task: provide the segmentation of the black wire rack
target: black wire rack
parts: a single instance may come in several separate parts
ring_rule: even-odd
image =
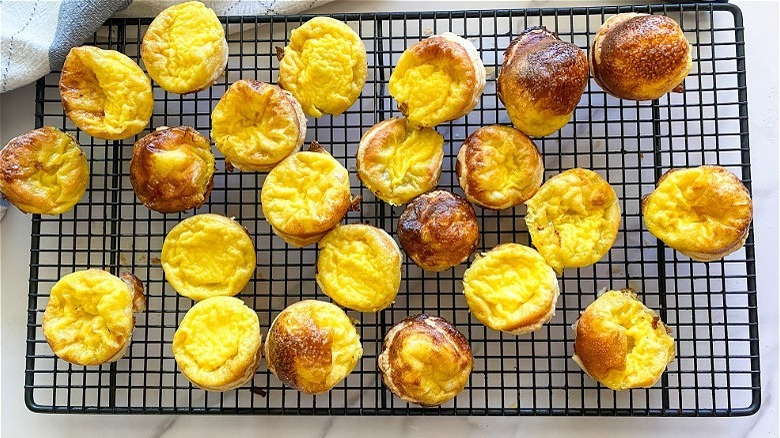
[[[350,170],[352,192],[363,196],[360,212],[350,212],[344,221],[374,224],[394,235],[401,210],[377,200],[356,178],[355,152],[362,133],[378,121],[400,115],[386,88],[392,68],[406,47],[432,34],[451,31],[475,42],[489,76],[480,104],[468,116],[436,127],[445,139],[445,158],[439,187],[462,193],[453,172],[457,151],[467,135],[483,125],[510,122],[497,97],[495,79],[509,41],[526,27],[544,25],[586,50],[600,24],[611,14],[632,11],[669,15],[680,23],[693,48],[694,68],[685,82],[685,91],[650,102],[623,101],[607,95],[591,80],[570,123],[556,133],[535,141],[544,157],[546,179],[571,167],[591,168],[611,182],[621,200],[622,228],[609,255],[591,267],[566,270],[560,278],[561,294],[553,320],[534,333],[516,337],[482,327],[468,312],[460,282],[467,263],[441,273],[424,272],[405,259],[400,293],[391,307],[374,315],[348,311],[358,322],[365,354],[351,375],[327,394],[311,397],[286,388],[262,364],[251,383],[227,393],[208,393],[192,386],[177,369],[170,347],[175,329],[193,301],[178,295],[165,281],[158,257],[165,234],[184,217],[209,211],[234,217],[250,231],[257,249],[257,274],[239,296],[258,312],[264,335],[272,319],[287,305],[306,298],[329,300],[314,283],[316,245],[292,249],[272,233],[258,202],[265,173],[225,171],[224,158],[218,155],[214,189],[207,204],[196,211],[165,215],[148,210],[136,200],[129,181],[129,163],[135,138],[106,142],[81,133],[63,114],[56,71],[36,83],[36,126],[53,125],[77,136],[90,160],[91,180],[86,197],[70,212],[61,216],[33,216],[32,226],[25,391],[26,403],[32,411],[62,413],[429,415],[573,415],[730,416],[755,414],[760,404],[759,359],[753,231],[742,249],[718,262],[696,263],[663,245],[642,227],[640,198],[652,191],[658,178],[669,168],[719,163],[734,172],[750,187],[746,82],[742,17],[737,6],[718,3],[701,4],[408,13],[336,14],[362,35],[368,54],[368,80],[359,100],[343,115],[310,120],[307,141],[316,139]],[[51,287],[65,273],[93,267],[137,274],[145,283],[149,308],[138,316],[130,352],[118,362],[95,367],[73,366],[55,357],[44,339],[40,325]],[[677,358],[654,387],[613,393],[585,375],[572,360],[573,322],[603,288],[633,288],[650,308],[657,309],[676,339]],[[436,408],[421,408],[399,400],[383,386],[375,365],[384,335],[395,322],[422,311],[449,319],[470,341],[476,363],[467,387],[454,400]],[[311,16],[224,17],[231,52],[226,75],[211,88],[193,95],[171,95],[154,85],[155,107],[150,125],[139,137],[160,126],[189,125],[208,136],[211,111],[229,84],[243,77],[276,83],[279,68],[274,47],[285,45],[290,32]],[[481,233],[480,252],[504,242],[531,243],[523,220],[525,206],[499,212],[476,208]],[[87,43],[123,52],[140,63],[139,47],[150,19],[111,19]]]

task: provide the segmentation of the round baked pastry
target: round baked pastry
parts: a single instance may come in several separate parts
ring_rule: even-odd
[[[83,197],[90,178],[87,160],[75,138],[53,127],[46,126],[13,138],[0,152],[0,190],[8,200],[24,212],[36,214],[58,214],[68,211]]]
[[[348,25],[338,20],[327,17],[314,17],[291,32],[289,44],[284,49],[279,65],[279,85],[290,92],[301,104],[305,113],[314,117],[320,117],[324,114],[339,115],[348,109],[357,99],[361,93],[367,78],[367,63],[366,48],[359,35]]]
[[[636,13],[621,13],[608,18],[598,30],[590,47],[590,70],[597,84],[608,93],[618,98],[634,100],[648,100],[657,99],[671,91],[683,91],[684,80],[692,68],[691,46],[677,22],[665,16]]]
[[[720,259],[736,251],[743,246],[748,235],[753,212],[752,200],[747,189],[737,176],[720,166],[710,166],[706,165],[694,168],[674,169],[667,172],[659,179],[657,187],[650,195],[645,196],[642,202],[642,211],[648,231],[671,247],[694,260],[705,262]]]
[[[348,171],[328,153],[315,143],[311,150],[296,153],[285,159],[268,174],[264,182],[261,193],[261,201],[263,213],[275,233],[288,243],[300,247],[315,243],[340,222],[351,206],[350,184]]]
[[[266,338],[265,353],[268,369],[287,385],[302,392],[310,394],[319,394],[330,390],[349,375],[363,354],[360,338],[352,320],[337,305],[314,300],[305,300],[293,304],[284,309],[273,321]]]
[[[150,209],[163,213],[181,212],[193,208],[200,207],[208,197],[212,188],[215,169],[215,160],[209,139],[190,127],[180,126],[178,127],[162,127],[138,140],[134,146],[130,166],[130,180],[134,191],[139,200]]]
[[[427,407],[437,406],[452,399],[465,387],[473,367],[473,357],[468,341],[451,323],[439,317],[423,314],[409,317],[392,327],[385,337],[382,352],[377,360],[378,366],[385,384],[395,395],[408,402]]]
[[[586,169],[574,168],[550,178],[526,204],[528,208],[525,219],[533,245],[550,265],[560,274],[564,268],[575,268],[588,266],[597,262],[610,250],[617,236],[621,220],[621,214],[617,196],[609,183],[594,172]]]
[[[535,331],[550,320],[554,315],[559,292],[559,286],[555,273],[538,252],[526,246],[514,243],[500,245],[477,257],[464,274],[463,280],[465,297],[471,313],[484,325],[492,329],[518,335]]]
[[[655,384],[675,355],[674,339],[669,335],[669,331],[654,311],[645,307],[631,290],[607,291],[587,307],[573,327],[575,332],[573,359],[586,373],[606,386],[614,390],[649,387]]]
[[[497,95],[504,104],[513,125],[526,134],[539,137],[548,135],[558,130],[568,123],[585,89],[589,79],[588,61],[584,52],[576,45],[560,40],[556,34],[541,26],[527,29],[511,42],[504,54],[504,60],[497,82]]]
[[[379,198],[393,205],[401,205],[434,188],[439,180],[444,154],[443,146],[444,138],[432,128],[421,128],[415,127],[402,118],[393,118],[378,123],[365,132],[359,144],[357,154],[357,167],[359,179]]]
[[[153,112],[154,102],[150,80],[133,60],[120,52],[89,46],[73,47],[65,59],[59,82],[59,89],[63,106],[66,114],[78,128],[97,138],[112,140],[119,140],[138,134],[147,126]]]
[[[146,303],[142,284],[138,278],[128,273],[123,274],[120,278],[100,269],[89,269],[82,271],[76,271],[61,278],[51,289],[49,301],[44,312],[42,323],[43,334],[56,356],[68,362],[79,365],[98,365],[118,360],[124,356],[130,344],[135,322],[134,312],[143,312]]]
[[[474,209],[468,201],[450,192],[443,190],[436,190],[415,198],[406,208],[399,218],[397,229],[399,241],[406,254],[421,268],[431,271],[443,271],[464,262],[477,247],[479,240],[479,231]]]
[[[415,125],[429,127],[464,116],[477,105],[486,82],[486,71],[477,51],[471,42],[447,31],[441,35],[435,35],[416,43],[404,51],[392,73],[389,82],[389,92],[398,102],[399,111]]]
[[[401,280],[402,254],[392,237],[383,230],[369,225],[361,224],[351,224],[337,227],[324,236],[319,242],[316,280],[323,292],[341,306],[362,312],[376,312],[389,306],[394,300],[399,290]]]
[[[162,246],[161,263],[167,280],[179,294],[197,300],[215,296],[234,296],[244,288],[255,272],[256,256],[254,245],[246,229],[233,219],[221,215],[208,213],[192,216],[180,222],[167,234]]]
[[[468,200],[484,208],[500,210],[519,205],[533,196],[542,184],[544,173],[543,160],[536,146],[525,134],[509,126],[491,125],[480,128],[468,136],[458,152],[456,168],[459,183]]]
[[[211,135],[218,150],[225,155],[227,166],[234,166],[242,170],[268,171],[289,155],[299,150],[304,141],[306,130],[306,119],[298,102],[292,95],[276,86],[253,80],[240,80],[232,84],[216,105],[211,115],[212,125]]]
[[[178,366],[187,379],[200,388],[211,391],[228,391],[239,387],[251,380],[258,367],[261,356],[261,337],[259,320],[255,311],[251,309],[240,299],[233,297],[218,296],[205,299],[197,303],[188,310],[174,334],[172,345],[173,354]]]
[[[141,55],[145,66],[152,79],[167,91],[179,94],[193,93],[208,88],[224,73],[228,59],[228,46],[223,28],[214,11],[197,1],[189,1],[169,7],[161,12],[150,24],[142,40]]]

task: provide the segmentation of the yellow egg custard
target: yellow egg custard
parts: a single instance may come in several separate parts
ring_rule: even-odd
[[[97,138],[112,140],[119,140],[138,134],[147,126],[152,115],[154,102],[150,80],[133,60],[119,52],[90,46],[72,47],[65,60],[59,83],[59,89],[65,112],[78,128]]]
[[[185,126],[178,127],[162,127],[138,140],[134,146],[130,166],[130,180],[134,191],[139,200],[150,209],[163,213],[181,212],[193,208],[200,207],[208,197],[212,188],[215,169],[215,160],[209,139],[205,137],[192,128]]]
[[[330,390],[349,375],[363,354],[360,338],[352,320],[337,305],[314,300],[305,300],[293,304],[284,309],[272,322],[265,342],[265,353],[268,369],[287,385],[306,394],[319,394]]]
[[[357,154],[357,167],[359,179],[379,198],[393,205],[402,205],[421,194],[429,191],[435,187],[440,177],[444,153],[443,146],[444,138],[432,128],[420,128],[410,125],[405,118],[393,118],[378,123],[365,132],[359,144]]]
[[[473,367],[473,356],[467,339],[451,324],[443,318],[422,314],[409,317],[394,326],[385,336],[382,351],[377,361],[384,383],[395,395],[408,402],[428,407],[437,406],[453,398],[465,387]]]
[[[46,126],[13,138],[0,152],[0,190],[11,203],[24,212],[38,214],[60,214],[69,210],[83,197],[90,178],[87,160],[75,138],[53,127]]]
[[[208,213],[192,216],[180,222],[167,234],[162,246],[161,263],[167,280],[179,294],[197,300],[215,296],[233,296],[239,293],[254,275],[256,264],[256,255],[253,243],[246,229],[233,219],[221,215]]]
[[[524,334],[538,329],[554,316],[556,303],[559,295],[559,286],[555,273],[538,252],[523,245],[507,242],[496,247],[478,257],[465,272],[463,279],[465,297],[472,315],[484,325],[495,330],[515,334]]]
[[[314,17],[291,32],[289,43],[284,49],[279,66],[279,85],[286,90],[290,91],[301,104],[305,113],[313,117],[320,117],[324,114],[339,115],[348,109],[357,99],[361,93],[367,78],[367,59],[365,46],[360,37],[350,26],[338,20],[327,17]]]
[[[123,274],[122,279],[98,268],[74,272],[63,277],[52,287],[49,300],[43,316],[42,327],[44,335],[55,355],[68,362],[79,365],[98,365],[118,360],[124,356],[130,344],[135,322],[134,312],[142,312],[146,304],[142,285],[139,279],[131,274]]]
[[[150,24],[143,38],[141,48],[141,56],[149,74],[164,90],[179,94],[193,93],[209,87],[224,73],[228,59],[228,46],[223,28],[214,11],[197,1],[189,1],[169,7],[161,12]]]
[[[175,360],[182,373],[195,385],[208,391],[228,391],[239,387],[251,380],[258,367],[261,356],[261,337],[259,320],[255,311],[246,306],[242,300],[232,297],[219,296],[205,299],[195,304],[184,316],[173,337],[172,348]]]
[[[300,148],[304,141],[306,130],[306,119],[297,100],[288,93],[276,86],[253,80],[240,80],[232,84],[216,105],[211,115],[212,125],[211,135],[218,150],[224,154],[229,166],[234,166],[242,170],[268,171],[285,158]]]
[[[369,225],[361,224],[351,224],[337,227],[324,236],[319,242],[316,281],[323,292],[341,306],[362,312],[376,312],[389,306],[394,300],[399,290],[401,280],[402,254],[392,237],[383,230]]]
[[[389,82],[389,92],[398,101],[399,111],[415,125],[429,127],[464,116],[476,106],[482,93],[486,80],[486,71],[477,51],[471,42],[452,33],[447,32],[441,35],[435,35],[414,44],[404,51],[392,73]]]
[[[285,159],[270,172],[266,178],[261,191],[261,203],[264,216],[271,225],[274,232],[289,244],[301,247],[316,242],[339,223],[351,206],[352,201],[348,171],[326,151],[315,144],[312,150],[298,152]]]
[[[525,134],[509,126],[491,125],[480,128],[468,136],[457,154],[456,174],[461,187],[468,200],[484,208],[500,210],[518,205],[531,198],[542,184],[544,173],[543,160],[536,146]]]
[[[564,268],[572,268],[588,266],[597,262],[609,251],[616,239],[621,220],[621,214],[616,194],[608,182],[592,171],[575,167],[549,179],[527,203],[528,210],[525,218],[533,244],[549,264],[560,274]]]
[[[675,358],[675,344],[666,327],[654,311],[645,307],[631,290],[606,291],[588,306],[574,326],[575,335],[573,359],[586,373],[606,386],[614,390],[649,387],[655,384],[667,366]]]
[[[670,170],[659,179],[657,188],[643,199],[642,208],[645,224],[649,232],[668,245],[695,260],[705,262],[720,259],[742,247],[747,239],[753,211],[752,200],[747,189],[737,176],[721,166],[701,166],[694,168]]]

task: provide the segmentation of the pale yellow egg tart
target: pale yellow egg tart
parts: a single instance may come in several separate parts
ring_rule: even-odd
[[[120,140],[138,134],[147,126],[153,112],[154,102],[150,80],[143,71],[132,59],[117,51],[106,50],[91,46],[72,47],[65,60],[59,83],[59,89],[65,113],[78,128],[97,138],[112,140]]]
[[[330,390],[350,374],[363,354],[360,338],[353,322],[342,309],[333,304],[314,300],[305,300],[293,304],[284,309],[273,321],[266,338],[265,353],[268,369],[273,373],[285,384],[295,389],[308,394],[319,394]]]
[[[226,391],[238,388],[251,380],[259,365],[261,357],[261,337],[259,319],[255,311],[251,309],[240,299],[233,297],[218,296],[205,299],[197,303],[188,310],[175,332],[172,343],[173,354],[179,368],[186,378],[200,388],[211,391]]]
[[[0,190],[9,201],[22,211],[35,214],[60,214],[69,210],[83,197],[89,182],[90,176],[86,157],[74,137],[53,127],[46,126],[13,138],[0,152]]]
[[[87,366],[104,364],[118,360],[124,356],[131,343],[132,333],[135,326],[135,312],[142,312],[146,305],[142,284],[139,279],[131,274],[124,274],[120,278],[98,268],[74,272],[63,277],[52,287],[42,322],[43,334],[56,356],[70,363]]]
[[[338,20],[328,17],[314,17],[291,32],[289,44],[285,47],[279,64],[279,85],[286,90],[290,91],[301,104],[305,113],[313,117],[320,117],[324,114],[339,115],[348,109],[360,96],[367,78],[367,63],[366,48],[359,35],[348,25]]]
[[[256,264],[256,255],[253,243],[246,229],[233,219],[221,215],[208,213],[192,216],[182,221],[169,231],[163,243],[161,257],[161,262],[166,279],[179,294],[197,300],[201,300],[215,296],[233,296],[239,293],[254,275]]]
[[[675,343],[667,328],[654,311],[643,305],[632,290],[606,291],[587,307],[573,327],[575,334],[573,359],[586,373],[606,386],[614,390],[649,387],[656,383],[669,363],[673,361],[675,356]]]
[[[216,105],[211,115],[212,127],[211,135],[218,150],[225,155],[228,167],[234,166],[242,170],[268,171],[282,160],[301,148],[306,134],[306,118],[297,100],[289,93],[274,85],[252,80],[239,80],[232,84]]]

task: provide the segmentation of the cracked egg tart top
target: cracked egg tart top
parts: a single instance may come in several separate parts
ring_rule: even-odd
[[[161,263],[167,280],[179,294],[196,300],[200,300],[214,296],[232,296],[238,294],[254,275],[256,263],[256,255],[253,243],[246,229],[233,219],[221,215],[208,213],[195,215],[180,222],[167,234],[162,246]]]
[[[143,71],[132,59],[117,51],[106,50],[91,46],[72,47],[65,60],[59,83],[59,90],[66,114],[77,127],[94,137],[111,140],[119,140],[138,134],[147,126],[152,115],[154,102],[150,80]]]
[[[162,127],[138,140],[134,146],[130,166],[130,179],[133,189],[140,201],[150,209],[163,213],[179,212],[201,206],[208,197],[212,189],[215,160],[209,139],[189,127]]]
[[[389,306],[395,298],[399,290],[401,280],[402,254],[393,238],[383,230],[369,225],[361,224],[350,224],[337,227],[329,232],[319,242],[316,280],[323,292],[340,305],[361,312],[376,312]]]
[[[290,91],[301,104],[305,113],[313,117],[320,117],[324,114],[339,115],[348,109],[357,99],[361,93],[367,78],[367,60],[365,46],[358,34],[348,25],[338,20],[328,17],[314,17],[291,32],[289,44],[284,48],[279,67],[279,85],[286,90]]]
[[[359,179],[379,198],[393,205],[401,205],[434,188],[439,180],[444,154],[443,144],[444,140],[442,135],[432,128],[416,128],[402,118],[393,118],[378,123],[365,132],[359,144],[357,154],[357,167]]]
[[[575,332],[573,360],[589,375],[611,389],[616,390],[649,387],[655,384],[675,355],[675,344],[666,327],[654,311],[646,307],[631,290],[606,291],[587,307],[573,327]]]
[[[288,386],[308,394],[318,394],[328,391],[350,374],[363,354],[360,338],[353,322],[342,309],[333,304],[314,300],[305,300],[293,304],[284,309],[273,321],[266,338],[265,353],[268,369]]]
[[[74,137],[53,127],[46,126],[13,138],[0,152],[0,190],[11,203],[24,212],[38,214],[58,214],[68,211],[83,197],[90,178],[87,160],[78,143]]]
[[[135,322],[134,312],[142,312],[145,308],[145,299],[142,285],[139,279],[131,274],[123,274],[122,279],[98,268],[74,272],[63,277],[52,287],[49,300],[43,316],[42,327],[45,338],[56,355],[67,362],[79,365],[97,365],[115,361],[124,356],[130,344]]]
[[[655,190],[643,199],[642,208],[645,224],[649,232],[671,247],[697,261],[713,261],[724,257],[742,247],[747,238],[752,217],[753,207],[749,192],[737,176],[721,166],[705,166],[693,168],[670,170],[661,177]]]
[[[188,310],[175,332],[172,343],[172,348],[175,360],[182,373],[194,384],[203,389],[213,391],[228,391],[239,387],[251,380],[260,363],[262,342],[258,315],[238,298],[221,296],[208,298],[197,303]]]
[[[596,263],[610,250],[617,236],[621,220],[621,214],[617,196],[609,183],[596,173],[588,169],[574,168],[550,178],[526,204],[528,208],[525,218],[533,245],[558,274],[565,268],[583,267]]]
[[[486,71],[477,51],[473,44],[467,40],[450,32],[439,35],[435,35],[414,44],[404,51],[394,69],[389,80],[389,92],[398,102],[399,110],[415,125],[429,127],[464,116],[476,106],[482,93],[486,80]]]
[[[264,216],[271,226],[274,232],[289,244],[301,247],[316,242],[339,223],[351,206],[352,202],[348,171],[324,149],[315,143],[310,150],[295,153],[281,162],[269,172],[262,186],[261,201]]]
[[[214,11],[197,1],[189,1],[172,6],[162,11],[150,24],[143,38],[141,49],[141,56],[148,72],[154,81],[167,91],[179,94],[193,93],[209,87],[221,76],[225,69],[228,59],[228,46],[223,28]]]
[[[478,257],[465,272],[463,277],[464,293],[470,310],[476,319],[489,328],[514,334],[528,333],[538,329],[553,317],[559,292],[559,286],[555,273],[540,254],[530,247],[513,243],[506,243],[496,247]]]
[[[211,135],[218,150],[224,154],[229,165],[234,166],[242,170],[268,171],[289,155],[300,149],[306,135],[306,119],[298,102],[290,93],[276,86],[253,80],[239,80],[232,84],[216,105],[211,115],[212,125]]]
[[[455,397],[466,385],[473,367],[473,357],[468,340],[450,323],[443,318],[422,314],[409,317],[394,325],[385,337],[380,355],[376,361],[385,384],[395,395],[408,402],[427,407],[437,406]]]
[[[499,125],[492,125],[480,128],[468,136],[457,155],[456,173],[461,187],[469,201],[485,208],[500,210],[521,204],[533,196],[542,184],[544,173],[543,160],[535,144],[523,133],[512,127]]]

